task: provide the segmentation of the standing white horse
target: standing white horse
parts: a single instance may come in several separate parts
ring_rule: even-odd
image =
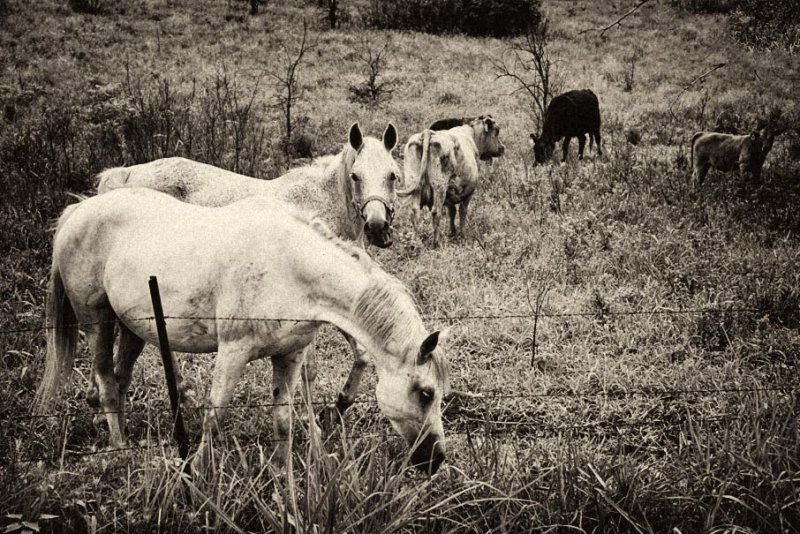
[[[145,187],[164,192],[188,203],[206,206],[223,206],[249,196],[262,195],[282,200],[295,206],[316,214],[340,237],[358,242],[365,235],[370,244],[383,248],[392,245],[392,230],[391,226],[396,198],[395,183],[400,172],[391,153],[397,142],[397,131],[391,123],[386,127],[382,140],[364,136],[356,122],[350,128],[347,143],[339,154],[317,158],[309,165],[292,169],[274,180],[260,180],[180,157],[165,158],[133,166],[107,169],[98,175],[98,192],[102,193],[122,187]]]
[[[356,122],[350,128],[347,143],[339,154],[315,159],[310,165],[296,168],[273,180],[259,180],[183,158],[166,158],[143,164],[107,169],[98,175],[98,192],[102,193],[122,187],[145,187],[164,192],[188,203],[206,206],[222,206],[250,196],[261,195],[279,199],[317,215],[340,237],[360,243],[363,234],[373,246],[387,247],[392,244],[392,223],[396,198],[395,186],[399,171],[391,153],[397,142],[397,131],[391,123],[385,129],[382,140],[364,136]],[[338,412],[342,413],[354,402],[368,359],[363,349],[345,334],[354,354],[354,364],[337,401]],[[310,390],[317,372],[315,351],[308,353],[304,376]],[[181,390],[188,387],[179,378]],[[95,402],[96,395],[89,395],[90,402]]]
[[[360,250],[337,239],[320,221],[311,221],[279,202],[257,196],[220,208],[197,207],[148,189],[123,189],[87,199],[66,209],[59,220],[54,240],[47,317],[50,333],[44,374],[35,403],[38,410],[47,410],[72,370],[80,323],[93,353],[93,376],[99,388],[100,405],[109,425],[111,446],[124,446],[124,401],[134,365],[146,342],[159,343],[154,321],[142,319],[152,316],[148,285],[149,275],[158,276],[171,348],[187,352],[217,352],[201,448],[207,447],[210,434],[217,431],[248,361],[269,357],[273,365],[274,423],[277,463],[284,464],[289,458],[288,437],[291,431],[291,405],[304,354],[323,322],[333,324],[361,343],[374,357],[378,378],[376,394],[379,407],[395,428],[414,447],[410,458],[419,467],[433,473],[444,459],[445,446],[440,403],[446,386],[447,362],[439,347],[439,331],[428,335],[411,296],[397,279],[385,273]],[[117,357],[113,359],[114,321],[120,324],[120,342]]]

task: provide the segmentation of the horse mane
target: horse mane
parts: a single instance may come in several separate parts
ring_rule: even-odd
[[[418,344],[427,334],[412,296],[398,280],[384,272],[376,269],[368,286],[358,298],[354,307],[354,314],[364,329],[384,346],[393,343],[399,345],[401,353],[410,354],[414,365],[420,349]],[[441,350],[433,351],[431,361],[438,381],[446,388],[448,377],[448,363]]]
[[[310,219],[301,217],[301,220],[311,226],[317,233],[325,238],[359,263],[367,272],[371,272],[374,264],[370,257],[366,254],[364,250],[338,237],[327,225],[320,217],[314,217]],[[295,215],[302,215],[298,213]]]

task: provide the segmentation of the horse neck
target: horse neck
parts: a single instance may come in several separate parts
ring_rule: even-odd
[[[337,296],[331,295],[322,302],[321,319],[336,326],[351,336],[373,356],[376,366],[381,369],[394,368],[405,363],[406,355],[415,354],[426,335],[426,331],[412,298],[398,281],[374,267],[365,280],[354,286],[355,292],[341,283],[337,284]]]
[[[349,145],[345,145],[341,152],[335,157],[325,170],[325,180],[330,182],[331,188],[338,191],[340,197],[336,200],[334,208],[339,213],[342,220],[342,227],[338,233],[342,237],[352,240],[357,240],[361,234],[361,221],[355,205],[349,176],[357,154]]]

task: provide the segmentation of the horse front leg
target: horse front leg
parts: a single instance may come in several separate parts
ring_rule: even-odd
[[[257,349],[249,345],[241,346],[231,344],[220,346],[215,361],[209,403],[206,409],[203,425],[203,434],[195,456],[194,467],[201,470],[210,462],[212,446],[212,438],[219,434],[237,384],[241,380],[246,364],[257,354]]]
[[[347,409],[354,403],[359,389],[363,373],[369,363],[369,359],[364,348],[358,344],[356,340],[348,334],[342,331],[342,333],[348,342],[354,355],[354,362],[346,382],[337,399],[336,406],[337,412],[341,418]]]
[[[304,351],[297,351],[288,355],[272,357],[273,371],[273,392],[274,406],[273,410],[274,432],[273,441],[277,442],[274,457],[274,462],[277,466],[291,468],[291,449],[292,417],[294,391],[300,379],[300,372],[303,361]]]

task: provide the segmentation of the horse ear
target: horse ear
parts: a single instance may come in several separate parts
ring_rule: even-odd
[[[391,152],[396,145],[398,137],[396,129],[392,123],[389,123],[383,135],[383,142],[385,147],[387,151]]]
[[[356,150],[360,149],[363,143],[363,137],[361,131],[357,122],[351,126],[349,133],[349,142],[351,146]]]
[[[417,362],[418,365],[425,365],[431,360],[433,351],[435,350],[439,342],[440,335],[440,331],[435,331],[428,336],[423,342],[421,346]]]

